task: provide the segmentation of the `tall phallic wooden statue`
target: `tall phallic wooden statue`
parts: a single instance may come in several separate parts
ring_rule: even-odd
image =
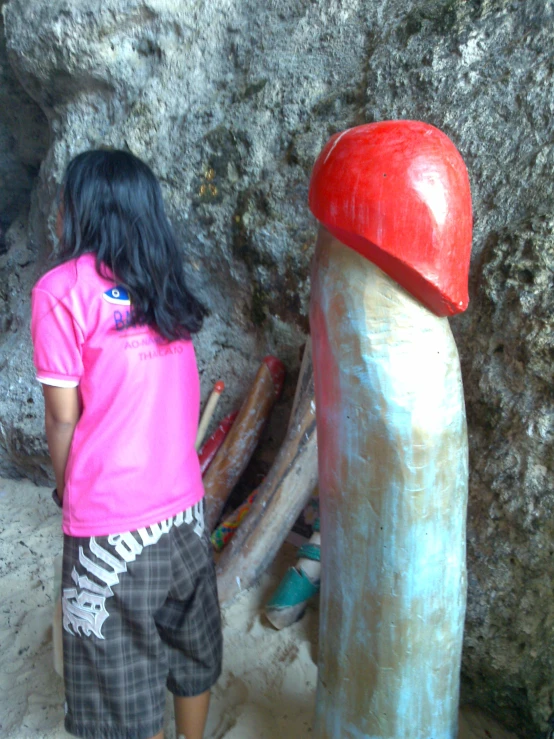
[[[448,137],[434,127],[416,121],[389,121],[357,127],[333,136],[317,159],[310,185],[310,208],[320,224],[312,277],[311,327],[316,395],[322,552],[319,669],[315,734],[318,739],[456,739],[460,667],[466,596],[465,539],[467,492],[467,434],[459,359],[447,318],[467,308],[467,282],[472,226],[470,187],[464,161]]]

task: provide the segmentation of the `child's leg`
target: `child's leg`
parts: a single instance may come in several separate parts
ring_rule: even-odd
[[[197,696],[191,697],[184,697],[174,696],[174,700],[175,718],[178,737],[188,739],[203,739],[210,698],[210,691],[207,691]]]
[[[163,739],[163,723],[166,701],[165,685],[167,672],[166,647],[160,638],[153,616],[165,601],[170,583],[171,550],[168,534],[163,535],[159,526],[159,541],[143,546],[140,533],[93,537],[71,537],[64,534],[64,554],[62,586],[64,672],[66,692],[66,730],[75,736],[99,739],[133,736],[146,736],[152,739]]]
[[[171,583],[165,603],[154,615],[158,632],[167,647],[168,678],[165,684],[174,697],[175,717],[178,738],[203,739],[210,698],[210,689],[216,682],[221,672],[222,656],[222,631],[213,554],[208,532],[203,527],[202,508],[197,504],[184,517],[180,524],[173,527],[169,533],[172,550],[171,571]]]

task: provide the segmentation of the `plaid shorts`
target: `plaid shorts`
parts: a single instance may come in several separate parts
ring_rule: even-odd
[[[165,705],[165,686],[177,696],[195,696],[209,689],[220,675],[222,655],[222,634],[214,565],[209,537],[203,523],[203,501],[173,518],[136,531],[107,536],[83,538],[64,536],[62,592],[64,669],[66,692],[66,728],[71,734],[89,739],[147,739],[162,730]]]

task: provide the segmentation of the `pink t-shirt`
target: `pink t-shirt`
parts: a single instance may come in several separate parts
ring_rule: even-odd
[[[133,325],[130,303],[124,289],[97,274],[94,255],[87,254],[53,269],[38,281],[32,292],[32,334],[37,378],[40,382],[61,387],[78,387],[83,411],[75,430],[66,470],[62,530],[71,536],[99,536],[135,530],[166,519],[190,507],[204,496],[198,457],[194,446],[198,423],[200,398],[198,373],[193,345],[190,340],[168,342],[147,326]]]

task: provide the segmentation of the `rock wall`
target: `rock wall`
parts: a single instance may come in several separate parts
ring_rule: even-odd
[[[19,213],[29,207],[31,189],[48,146],[48,127],[46,119],[40,107],[24,92],[15,76],[7,58],[3,20],[0,13],[0,254],[6,249],[5,236],[10,224]],[[5,3],[4,0],[0,4],[0,10]]]
[[[34,245],[28,241],[28,219],[33,187],[42,160],[47,153],[49,138],[49,126],[43,111],[22,88],[8,60],[2,15],[0,13],[0,468],[5,473],[16,475],[29,467],[43,466],[45,461],[45,445],[40,432],[40,391],[34,386],[31,391],[32,365],[29,354],[28,337],[29,308],[28,297],[32,284],[31,267],[36,258]],[[40,215],[35,207],[37,226],[40,226]],[[0,9],[6,4],[1,0]]]
[[[3,468],[42,479],[47,472],[39,390],[33,383],[27,332],[28,308],[27,291],[53,245],[51,230],[55,196],[65,164],[78,151],[101,144],[128,148],[151,164],[161,180],[171,218],[183,246],[189,278],[212,312],[197,342],[204,395],[221,375],[228,381],[227,408],[235,404],[255,370],[254,360],[271,350],[281,355],[291,371],[289,398],[307,328],[308,272],[316,228],[307,208],[307,186],[314,159],[332,132],[379,119],[412,118],[432,122],[452,137],[468,164],[474,197],[475,229],[470,311],[453,321],[463,365],[470,427],[471,481],[468,536],[469,590],[464,665],[464,697],[485,706],[523,737],[534,737],[554,709],[553,488],[552,309],[554,162],[554,7],[551,0],[374,0],[222,0],[199,3],[195,0],[11,0],[3,7],[8,55],[19,81],[48,118],[52,140],[38,176],[27,238],[22,220],[13,225],[0,271],[16,282],[3,302],[10,329],[1,340],[0,414]]]

